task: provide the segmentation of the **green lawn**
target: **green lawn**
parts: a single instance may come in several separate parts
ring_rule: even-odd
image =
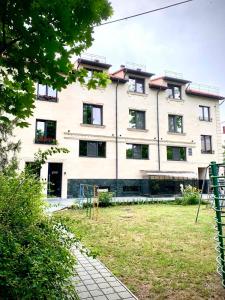
[[[59,213],[68,217],[67,221],[72,231],[81,237],[82,243],[89,248],[97,250],[99,259],[123,282],[130,288],[139,299],[225,299],[225,292],[221,286],[219,277],[216,273],[215,251],[214,246],[214,213],[210,208],[202,207],[198,224],[194,224],[197,206],[181,206],[160,204],[153,205],[121,206],[100,209],[98,221],[87,219],[84,211],[69,210]]]

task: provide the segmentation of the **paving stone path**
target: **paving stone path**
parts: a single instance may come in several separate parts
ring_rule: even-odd
[[[76,268],[77,272],[77,276],[74,278],[77,282],[76,287],[78,295],[81,300],[118,300],[122,299],[131,300],[135,300],[139,299],[135,297],[128,288],[117,279],[99,260],[87,256],[76,249],[72,249],[77,259],[77,266]]]

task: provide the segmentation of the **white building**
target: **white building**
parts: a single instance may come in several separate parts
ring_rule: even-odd
[[[59,147],[65,147],[69,150],[69,154],[58,154],[50,158],[48,163],[41,168],[40,177],[53,184],[47,193],[59,197],[78,197],[80,183],[95,184],[103,188],[107,188],[119,195],[148,194],[160,193],[169,194],[177,191],[180,183],[186,180],[203,180],[206,168],[211,161],[222,162],[221,131],[219,113],[219,101],[224,98],[212,92],[202,91],[192,86],[189,81],[182,78],[176,74],[170,74],[157,78],[151,73],[138,69],[121,66],[120,70],[110,75],[112,82],[104,89],[88,90],[86,86],[78,83],[71,84],[64,90],[59,93],[45,86],[38,85],[36,105],[33,116],[28,120],[30,124],[28,128],[16,130],[16,135],[22,140],[22,150],[20,154],[21,169],[28,162],[32,162],[38,149],[46,149],[57,141]],[[93,70],[108,72],[110,65],[100,61],[80,59],[78,66],[88,68],[90,77]]]

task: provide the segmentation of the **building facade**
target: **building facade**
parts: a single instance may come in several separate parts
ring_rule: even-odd
[[[105,88],[98,88],[94,90],[88,90],[86,84],[73,83],[59,93],[49,87],[38,84],[34,115],[27,121],[31,124],[28,128],[16,129],[16,136],[20,138],[22,143],[22,149],[20,153],[20,166],[22,170],[27,162],[31,164],[38,149],[45,150],[56,143],[60,147],[64,147],[70,150],[68,154],[57,154],[49,158],[49,162],[40,169],[40,177],[47,182],[46,189],[46,194],[58,197],[78,197],[80,183],[92,184],[114,192],[119,196],[134,195],[168,194],[177,192],[180,183],[189,182],[200,183],[206,176],[207,167],[211,161],[222,162],[222,152],[219,110],[219,100],[224,98],[212,92],[202,91],[191,86],[190,81],[182,79],[181,76],[168,74],[157,78],[151,73],[142,70],[121,66],[120,70],[110,75],[111,83]],[[93,71],[98,72],[109,72],[110,65],[99,61],[83,59],[78,59],[79,67],[84,67],[88,69],[88,75],[91,76]]]

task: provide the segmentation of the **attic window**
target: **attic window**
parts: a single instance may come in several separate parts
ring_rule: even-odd
[[[87,76],[85,78],[85,83],[86,85],[93,76],[94,72],[102,73],[102,70],[88,68],[84,68],[87,70]]]
[[[168,84],[168,86],[167,93],[169,98],[172,99],[176,99],[180,100],[182,99],[181,96],[181,86],[173,84]]]
[[[145,79],[141,78],[129,77],[129,90],[130,92],[134,92],[144,94],[145,92]]]

